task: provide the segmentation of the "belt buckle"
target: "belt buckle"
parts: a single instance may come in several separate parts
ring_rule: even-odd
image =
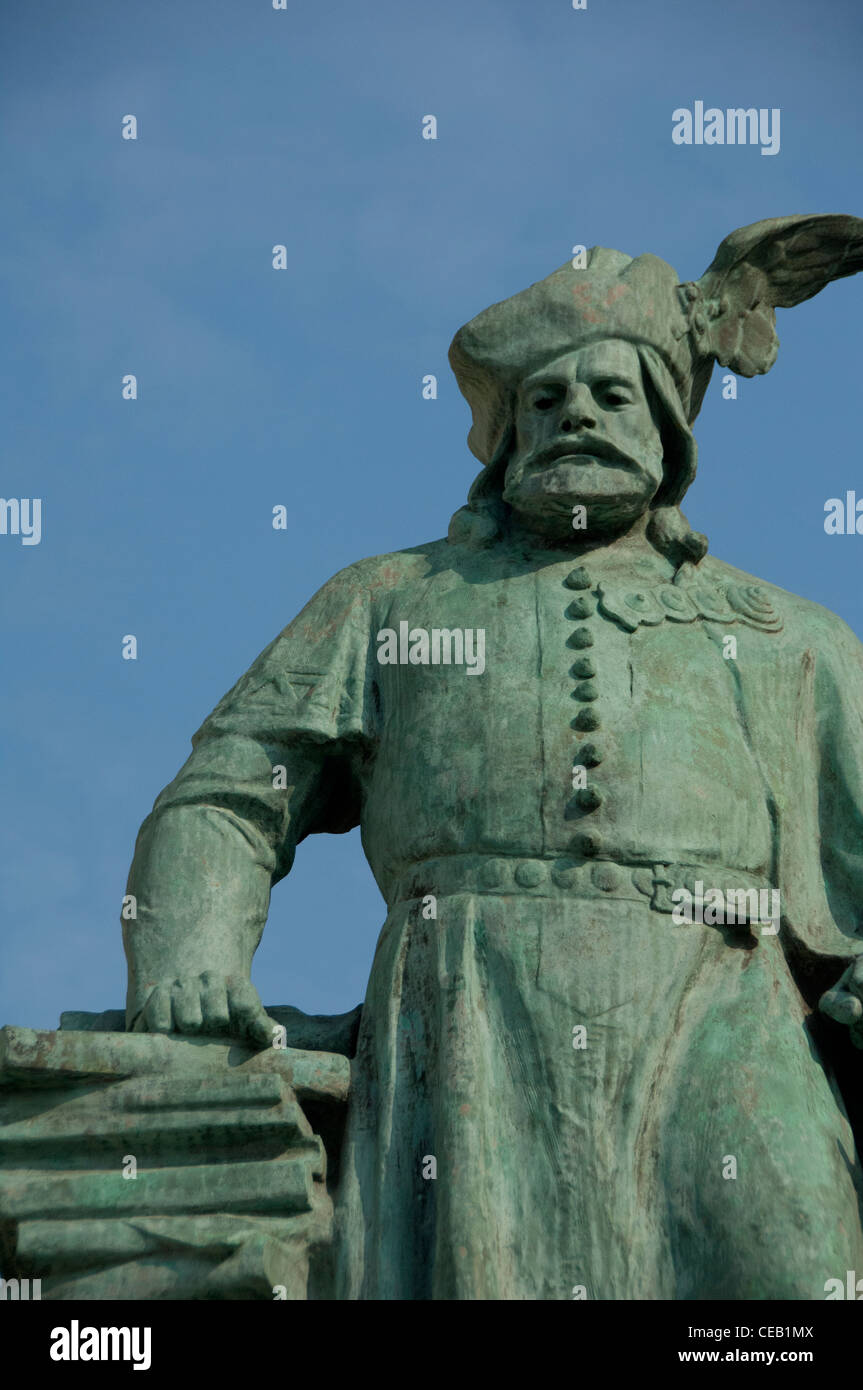
[[[653,893],[649,905],[655,910],[669,914],[673,912],[675,904],[671,895],[676,886],[675,881],[670,872],[671,864],[653,864]]]

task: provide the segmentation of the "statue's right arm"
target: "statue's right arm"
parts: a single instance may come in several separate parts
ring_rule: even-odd
[[[127,1027],[140,1031],[250,1035],[263,1044],[272,1042],[272,1026],[250,981],[252,959],[266,923],[271,884],[288,871],[295,841],[291,832],[312,798],[322,769],[296,755],[235,739],[220,739],[198,748],[174,782],[165,790],[139,832],[126,892],[136,916],[123,921],[124,942],[129,968]],[[275,792],[272,767],[287,766],[291,767],[292,785]]]
[[[271,886],[290,870],[298,840],[317,830],[341,832],[359,823],[359,797],[352,769],[356,754],[363,749],[364,665],[369,636],[362,591],[346,570],[325,586],[216,707],[193,740],[193,753],[172,783],[161,794],[139,832],[126,892],[123,931],[128,964],[127,1027],[132,1030],[247,1036],[263,1046],[272,1044],[273,1027],[250,980],[251,964],[267,918]]]

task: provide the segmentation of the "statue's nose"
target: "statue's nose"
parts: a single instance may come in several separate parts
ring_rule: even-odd
[[[561,432],[568,433],[577,428],[595,428],[597,423],[591,396],[586,386],[579,384],[570,389],[565,400],[560,426]]]

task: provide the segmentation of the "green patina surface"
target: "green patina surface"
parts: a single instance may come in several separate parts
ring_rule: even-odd
[[[851,217],[781,218],[733,233],[701,280],[683,286],[664,261],[594,248],[584,270],[569,266],[474,319],[454,339],[450,360],[474,414],[470,443],[484,467],[446,539],[357,563],[330,580],[216,707],[193,739],[193,752],[141,828],[128,884],[137,915],[123,924],[130,977],[126,1016],[70,1017],[57,1035],[7,1029],[0,1136],[0,1208],[9,1270],[43,1277],[48,1297],[80,1296],[251,1297],[432,1298],[810,1299],[863,1263],[860,1168],[854,1145],[863,1017],[863,646],[836,615],[714,559],[678,508],[697,464],[692,428],[715,361],[745,376],[768,370],[776,356],[775,313],[863,266],[863,223]],[[248,979],[274,884],[287,874],[304,836],[356,827],[388,909],[361,1014],[309,1021],[296,1010],[263,1009]],[[718,920],[716,904],[748,893],[749,912]],[[139,1178],[122,1178],[122,1153],[138,1156]],[[675,910],[688,897],[697,907],[688,925]],[[776,906],[769,921],[754,920],[756,903]]]

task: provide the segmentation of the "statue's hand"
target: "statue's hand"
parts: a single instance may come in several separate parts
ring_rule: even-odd
[[[185,976],[161,981],[152,988],[143,1005],[132,1023],[131,1031],[213,1036],[226,1035],[250,1040],[264,1047],[271,1045],[278,1025],[266,1012],[254,987],[249,980],[208,971],[196,976]]]
[[[822,995],[818,1005],[821,1011],[840,1023],[844,1023],[851,1028],[852,1040],[859,1046],[863,1047],[863,955],[859,955],[845,971],[836,985]]]

